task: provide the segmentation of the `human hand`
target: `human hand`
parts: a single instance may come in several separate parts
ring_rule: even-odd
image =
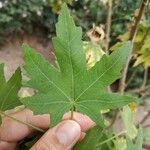
[[[69,120],[70,116],[70,113],[66,113],[63,117],[61,122],[54,127],[50,129],[49,128],[50,123],[50,119],[49,115],[40,115],[34,116],[32,112],[28,109],[24,109],[24,110],[17,112],[12,112],[11,116],[38,127],[42,129],[47,130],[43,136],[32,146],[31,150],[70,150],[79,140],[83,139],[86,133],[85,132],[89,129],[94,126],[94,122],[88,117],[79,113],[75,112],[74,115],[74,120]],[[33,135],[36,131],[32,129],[27,126],[12,120],[6,117],[5,116],[2,120],[2,124],[0,128],[0,150],[13,150],[17,149],[17,143],[26,137]]]

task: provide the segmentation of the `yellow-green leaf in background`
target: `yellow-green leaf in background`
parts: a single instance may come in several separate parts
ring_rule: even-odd
[[[138,31],[134,40],[133,47],[133,57],[135,60],[134,66],[139,66],[137,65],[143,64],[143,65],[145,68],[150,67],[150,25],[147,25],[143,23],[141,23],[138,28]],[[129,31],[124,34],[119,36],[118,39],[121,41],[115,44],[115,45],[111,47],[111,50],[115,50],[116,49],[120,46],[122,42],[127,41],[129,38],[130,33]]]
[[[126,150],[126,141],[124,137],[118,137],[114,142],[116,150]]]
[[[95,63],[99,61],[105,53],[102,49],[100,45],[96,43],[84,41],[83,44],[83,49],[85,50],[86,56],[87,68],[89,69],[95,65]]]
[[[8,81],[5,80],[4,73],[4,65],[2,64],[0,64],[0,111],[5,111],[13,108],[22,104],[21,103],[19,100],[18,93],[21,87],[21,80],[22,82],[21,71],[19,67]],[[1,115],[0,117],[0,123],[1,121]]]
[[[142,150],[143,136],[143,129],[140,127],[138,130],[138,132],[136,138],[135,140],[134,138],[134,143],[132,140],[127,134],[126,138],[127,146],[127,150]]]
[[[132,112],[130,108],[128,107],[130,106],[125,106],[124,105],[123,110],[121,114],[125,128],[127,132],[126,132],[128,136],[132,139],[134,139],[135,138],[137,134],[137,130],[134,124],[134,112]]]

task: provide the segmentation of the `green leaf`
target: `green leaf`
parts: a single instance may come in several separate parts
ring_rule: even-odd
[[[150,127],[143,129],[143,136],[144,142],[145,144],[149,144],[150,138]]]
[[[115,150],[126,150],[126,141],[124,137],[120,137],[116,138],[116,140],[114,142],[115,146]]]
[[[2,63],[0,66],[0,74],[1,72],[0,77],[0,111],[5,111],[9,109],[11,109],[21,104],[21,101],[20,103],[19,99],[18,95],[17,95],[21,87],[21,80],[22,80],[21,76],[21,72],[20,68],[18,68],[11,78],[6,82],[4,75],[4,69],[3,71],[4,66]]]
[[[105,133],[104,132],[99,126],[95,126],[95,127],[89,130],[86,134],[86,135],[85,139],[78,143],[77,143],[73,149],[74,150],[98,150],[103,149],[101,150],[105,149],[103,150],[107,149],[108,150],[110,149],[111,150],[112,141],[109,141],[104,144],[100,145],[98,144],[101,143],[103,141],[104,141],[109,138],[108,136],[108,132],[107,134]]]
[[[133,113],[129,107],[130,106],[125,106],[124,105],[123,110],[121,114],[125,128],[126,132],[127,130],[127,135],[132,139],[134,139],[135,138],[137,134],[137,130],[135,125],[134,122],[134,114]]]
[[[138,132],[136,139],[134,143],[133,142],[130,138],[128,135],[126,139],[127,145],[127,150],[142,150],[143,136],[143,130],[144,129],[140,128],[139,127]]]
[[[37,90],[37,92],[34,96],[25,98],[21,100],[24,105],[33,110],[35,114],[42,114],[49,113],[51,116],[51,125],[53,126],[58,123],[64,113],[70,110],[78,111],[89,116],[98,124],[103,125],[103,120],[100,111],[102,109],[112,109],[123,106],[135,100],[135,98],[128,96],[121,96],[117,94],[111,94],[103,93],[104,89],[113,82],[120,77],[120,72],[124,63],[125,63],[127,57],[131,46],[131,42],[126,42],[119,48],[109,56],[104,55],[99,62],[96,63],[95,66],[88,70],[86,64],[85,52],[83,51],[82,32],[80,27],[76,27],[73,20],[68,11],[66,4],[65,3],[62,7],[56,27],[56,31],[57,35],[53,38],[53,42],[56,56],[59,67],[55,67],[48,63],[42,56],[38,54],[31,48],[27,45],[23,45],[24,53],[25,65],[25,69],[30,80],[27,83],[28,86],[33,88]]]
[[[85,41],[83,43],[83,48],[86,54],[86,56],[87,68],[89,69],[95,65],[96,63],[96,62],[100,61],[100,60],[105,53],[102,49],[100,45],[96,43]]]
[[[0,90],[6,82],[5,80],[4,73],[4,64],[0,64]]]

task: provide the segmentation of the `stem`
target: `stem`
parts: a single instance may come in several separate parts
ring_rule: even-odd
[[[150,84],[148,85],[141,89],[142,88],[138,88],[133,90],[128,90],[128,92],[138,94],[142,93],[150,89]]]
[[[146,5],[148,2],[148,0],[142,0],[141,7],[140,5],[139,13],[136,19],[135,18],[135,22],[131,29],[130,36],[129,35],[129,40],[133,41],[136,35],[138,28],[138,26],[143,15]]]
[[[126,133],[126,131],[123,131],[119,133],[108,139],[103,141],[103,142],[100,143],[95,146],[97,147],[106,143],[114,139],[115,138],[116,138],[121,135]]]
[[[143,89],[146,85],[148,77],[148,69],[147,67],[144,71],[143,83],[142,84],[141,89]]]
[[[0,114],[9,118],[17,122],[25,125],[38,131],[44,133],[45,131],[44,130],[33,125],[22,121],[9,115],[4,112],[0,110]]]
[[[150,110],[144,117],[141,121],[140,124],[142,124],[148,119],[150,115]]]
[[[148,150],[150,149],[150,145],[146,144],[143,144],[142,147]]]
[[[146,5],[148,1],[149,0],[142,0],[141,7],[140,5],[139,13],[137,17],[136,19],[135,17],[135,22],[131,29],[130,33],[129,40],[131,40],[132,46],[138,29],[138,26],[143,15]],[[127,73],[131,57],[132,57],[132,55],[133,45],[132,48],[130,50],[125,66],[122,72],[122,77],[120,81],[119,90],[121,94],[124,94],[125,88],[125,84],[127,76]]]
[[[110,125],[106,128],[111,128],[114,124],[116,121],[118,117],[119,110],[116,110],[116,111],[112,119]]]
[[[96,3],[97,9],[96,20],[97,25],[98,23],[98,15],[100,3],[100,0],[97,0]]]
[[[112,17],[112,12],[113,4],[113,0],[109,0],[107,3],[107,12],[106,27],[106,38],[105,51],[108,55],[109,54],[109,50],[110,40],[111,27]],[[110,94],[111,90],[111,86],[108,86],[107,89],[107,90]]]
[[[126,84],[125,88],[129,87],[128,86],[134,78],[135,77],[137,73],[137,69],[136,69],[129,78]]]
[[[112,8],[113,0],[109,0],[107,3],[107,13],[106,28],[106,40],[105,51],[108,55],[109,51],[110,38],[111,28],[112,14]]]
[[[72,105],[71,112],[71,120],[73,120],[73,113],[75,109],[74,105],[73,107]]]
[[[150,124],[146,124],[148,125],[144,125],[141,127],[145,128],[149,128],[150,126]]]

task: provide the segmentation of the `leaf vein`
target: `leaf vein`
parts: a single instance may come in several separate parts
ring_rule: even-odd
[[[31,60],[34,65],[35,67],[36,65],[36,67],[39,71],[48,81],[49,82],[55,86],[69,101],[70,98],[65,94],[67,93],[65,93],[52,81],[47,77],[48,76],[44,74],[41,69],[37,66],[33,60],[32,61],[31,55],[29,55]]]
[[[121,56],[119,56],[117,60],[107,69],[105,69],[107,70],[103,72],[105,73],[103,73],[91,84],[77,97],[75,101],[77,101],[85,92],[95,84],[98,80],[112,68],[119,60]]]

